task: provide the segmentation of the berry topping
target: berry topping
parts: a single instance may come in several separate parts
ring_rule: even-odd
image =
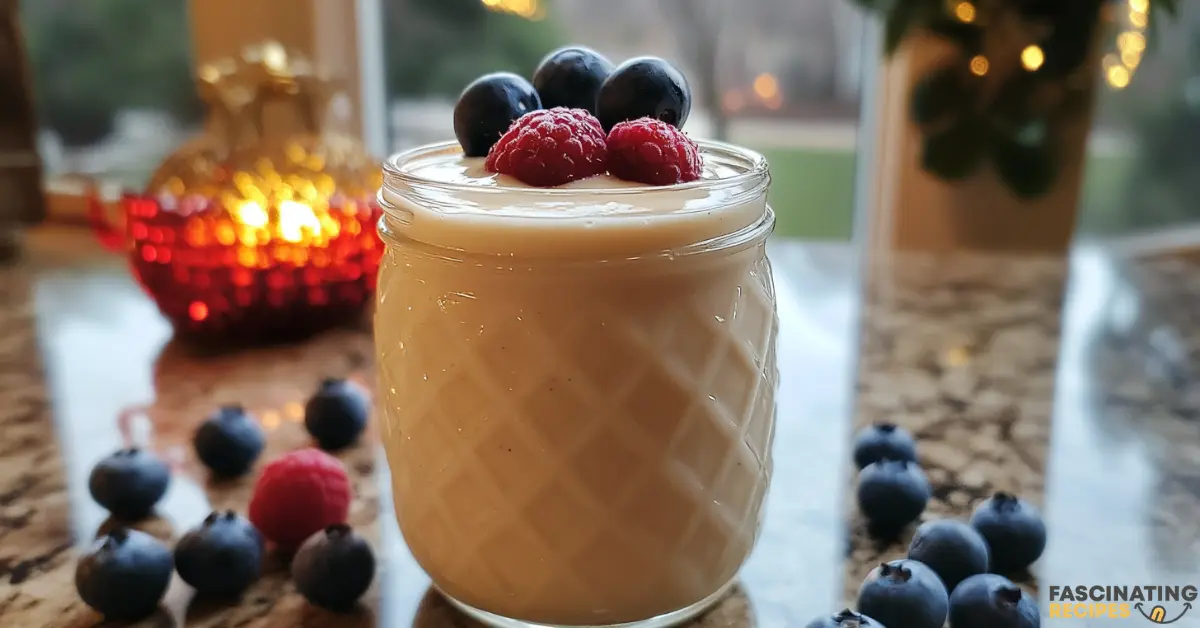
[[[197,527],[185,534],[176,545],[174,556],[177,571],[182,579],[197,590],[198,594],[224,598],[237,598],[259,578],[264,550],[262,537],[249,521],[230,510],[223,513],[213,512]]]
[[[138,448],[131,448],[119,451],[101,460],[93,469],[89,478],[89,491],[96,502],[109,511],[114,518],[126,521],[135,521],[147,517],[166,492],[170,481],[170,472],[168,466],[154,454]]]
[[[1040,557],[1046,546],[1046,527],[1037,509],[1027,501],[999,491],[978,505],[969,522],[983,537],[989,546],[992,570],[999,573],[1015,573],[1025,569]]]
[[[681,72],[667,61],[654,57],[638,57],[627,61],[616,68],[603,84],[597,99],[597,115],[605,130],[609,131],[619,122],[648,117],[659,119],[681,130],[690,112],[692,98],[689,85]]]
[[[932,494],[932,490],[927,478],[918,465],[907,461],[894,461],[885,459],[868,466],[860,473],[857,490],[857,499],[860,510],[870,523],[873,532],[885,535],[897,532],[920,516]],[[891,623],[885,618],[884,623]]]
[[[919,561],[930,567],[942,580],[948,591],[954,591],[956,586],[968,577],[987,572],[989,565],[989,551],[985,540],[975,529],[963,522],[954,520],[937,520],[924,523],[916,530],[908,550],[908,558]]]
[[[346,522],[352,497],[350,482],[343,466],[339,460],[318,449],[309,448],[292,452],[270,462],[263,470],[256,483],[249,507],[249,519],[265,538],[285,550],[294,549],[310,536],[325,527]]]
[[[313,535],[299,549],[292,563],[292,576],[298,591],[313,605],[333,611],[340,612],[351,609],[367,590],[374,578],[376,560],[368,542],[345,525],[333,525]]]
[[[169,585],[173,569],[171,552],[160,542],[146,533],[120,528],[98,538],[77,563],[75,575],[75,586],[83,602],[111,621],[136,621],[154,613]]]
[[[885,458],[895,460],[917,461],[915,440],[909,431],[887,422],[875,424],[864,429],[855,436],[853,453],[855,464],[860,469]]]
[[[806,628],[886,628],[882,623],[867,616],[848,609],[845,609],[832,615],[826,615],[816,618],[806,625]]]
[[[317,391],[307,402],[305,408],[305,427],[323,450],[332,451],[346,447],[354,443],[365,429],[369,414],[369,400],[366,392],[361,386],[344,379],[329,378],[323,381]]]
[[[911,560],[898,560],[882,564],[871,572],[860,587],[857,606],[859,611],[879,620],[888,626],[910,628],[942,628],[948,613],[948,595],[942,582],[930,568],[919,562]]]
[[[702,174],[703,164],[697,144],[670,124],[651,118],[643,118],[636,120],[622,122],[613,127],[607,138],[609,172],[618,178],[655,185],[667,185],[698,180]]]
[[[979,574],[964,580],[954,591],[949,600],[949,622],[951,628],[1038,628],[1040,624],[1039,612],[1035,601],[1017,585],[1002,576],[991,574]]]
[[[265,447],[265,438],[262,430],[256,420],[245,412],[241,406],[229,405],[218,409],[207,418],[196,431],[193,443],[196,454],[200,461],[216,475],[224,477],[238,477],[248,472]]]
[[[466,157],[483,157],[515,120],[529,112],[541,109],[541,102],[532,84],[516,74],[501,72],[484,75],[470,83],[461,94],[454,109],[453,118],[454,131]]]
[[[613,64],[602,55],[586,47],[573,46],[559,49],[551,53],[543,59],[534,73],[532,82],[545,108],[563,107],[584,109],[595,115],[598,94],[601,86],[614,69]]]
[[[586,111],[581,109],[555,108],[529,113],[517,120],[492,148],[486,160],[486,170],[512,176],[529,185],[541,187],[555,186],[603,173],[606,167],[606,140],[598,121]]]

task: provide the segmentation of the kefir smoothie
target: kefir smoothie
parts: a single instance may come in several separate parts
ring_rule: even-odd
[[[700,144],[702,170],[694,181],[652,186],[601,173],[553,187],[535,187],[489,169],[483,157],[466,157],[458,144],[442,144],[399,154],[387,162],[381,199],[386,214],[379,228],[387,248],[381,267],[375,324],[383,434],[400,530],[413,555],[439,590],[465,611],[492,624],[534,623],[570,626],[676,623],[707,609],[729,587],[755,543],[770,475],[776,382],[774,289],[764,246],[775,217],[765,203],[768,175],[761,156],[728,145]]]

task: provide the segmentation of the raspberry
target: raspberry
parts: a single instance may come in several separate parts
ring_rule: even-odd
[[[534,111],[520,117],[490,150],[486,162],[486,170],[516,177],[523,182],[538,187],[550,187],[597,175],[605,171],[606,151],[605,135],[598,120],[584,109],[557,108]]]
[[[329,526],[346,522],[352,497],[350,481],[340,461],[318,449],[308,448],[289,453],[269,463],[263,470],[255,486],[249,507],[249,519],[264,537],[283,549],[294,549],[315,533]]]
[[[607,144],[609,152],[608,165],[609,172],[620,179],[656,185],[668,185],[698,180],[704,167],[697,144],[672,125],[654,118],[641,118],[616,124],[608,135]]]

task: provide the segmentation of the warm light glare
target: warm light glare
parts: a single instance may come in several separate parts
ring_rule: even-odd
[[[1129,0],[1128,4],[1132,12],[1137,13],[1146,13],[1149,8],[1149,0]]]
[[[257,201],[244,201],[238,205],[236,210],[238,222],[248,227],[255,228],[262,228],[268,225],[269,218],[264,208]]]
[[[764,73],[757,76],[753,82],[753,89],[756,95],[761,99],[766,100],[770,100],[778,96],[779,92],[779,87],[777,79],[772,75],[768,73]]]
[[[1132,25],[1138,28],[1143,28],[1147,26],[1148,20],[1148,15],[1144,12],[1131,11],[1129,15],[1129,20]]]
[[[957,19],[965,23],[972,23],[976,17],[976,7],[970,2],[963,1],[965,2],[958,2],[954,8],[954,13]]]
[[[1021,52],[1021,61],[1026,70],[1032,71],[1036,71],[1043,65],[1045,58],[1044,53],[1040,47],[1036,45],[1029,45]]]
[[[1141,52],[1136,50],[1128,49],[1121,52],[1121,62],[1127,67],[1131,69],[1137,67],[1141,59]]]
[[[531,20],[539,20],[545,17],[545,9],[541,4],[540,0],[481,0],[482,4],[488,9],[496,12],[507,13]]]
[[[1106,73],[1106,78],[1109,85],[1115,89],[1122,89],[1128,86],[1131,77],[1128,69],[1118,65],[1109,68]]]
[[[987,74],[990,66],[989,61],[982,55],[977,55],[971,59],[969,65],[970,71],[977,76],[983,76]]]
[[[298,243],[303,241],[306,231],[313,235],[319,234],[321,227],[320,222],[310,206],[292,201],[283,201],[278,204],[280,237],[289,242]]]
[[[1146,46],[1145,36],[1139,32],[1129,31],[1131,32],[1125,32],[1118,36],[1117,41],[1118,47],[1123,50],[1129,50],[1144,51]]]

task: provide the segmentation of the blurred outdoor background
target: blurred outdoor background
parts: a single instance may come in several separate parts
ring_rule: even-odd
[[[850,0],[384,0],[391,150],[452,137],[450,113],[459,90],[471,79],[488,71],[511,70],[528,76],[542,56],[556,46],[575,42],[596,48],[617,63],[633,55],[654,54],[676,61],[690,78],[696,102],[687,130],[697,136],[722,138],[760,150],[768,156],[775,176],[772,193],[781,235],[817,239],[849,239],[852,227],[856,134],[862,85],[875,79],[875,59],[863,59],[866,19]],[[22,18],[34,69],[43,156],[50,174],[73,172],[97,174],[137,189],[160,160],[197,129],[203,113],[193,86],[186,0],[22,0]],[[1101,105],[1091,142],[1082,219],[1084,233],[1103,235],[1200,223],[1200,101],[1200,7],[1187,3],[1176,22],[1123,38],[1102,75]],[[1120,0],[1114,9],[1145,20],[1147,0]]]

